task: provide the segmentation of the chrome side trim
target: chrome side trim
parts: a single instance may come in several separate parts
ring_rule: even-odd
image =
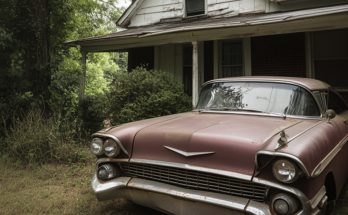
[[[320,121],[311,126],[307,128],[301,132],[297,134],[289,139],[288,138],[288,143],[289,143],[295,139],[308,131],[313,128],[324,122],[325,121]]]
[[[172,147],[166,146],[164,146],[165,148],[181,155],[185,157],[190,157],[204,155],[214,154],[216,152],[188,152],[177,149]]]
[[[348,141],[348,135],[346,135],[329,153],[324,157],[314,169],[310,175],[314,177],[320,175],[323,171],[329,164],[334,158],[341,150],[345,145]]]
[[[188,169],[197,171],[211,173],[226,176],[237,178],[245,180],[251,181],[252,175],[247,175],[245,174],[232,172],[224,170],[220,170],[202,167],[186,164],[169,162],[163,161],[154,160],[140,159],[134,159],[132,158],[128,161],[132,162],[137,163],[149,164],[165,166],[171,167],[175,167],[184,169]]]
[[[93,134],[92,133],[92,137],[104,137],[113,139],[119,146],[123,153],[127,155],[129,158],[129,154],[128,152],[124,147],[121,142],[118,138],[114,136],[109,134],[99,133],[98,132]]]
[[[319,204],[323,198],[326,194],[326,190],[324,185],[318,192],[310,201],[311,208],[313,209],[317,208]]]
[[[303,172],[304,172],[307,177],[308,177],[312,176],[309,173],[309,172],[303,163],[300,159],[293,155],[281,152],[267,151],[263,150],[258,152],[257,152],[255,157],[256,165],[257,163],[257,168],[259,168],[259,166],[257,162],[257,159],[259,155],[265,155],[276,156],[288,158],[297,162],[297,163],[300,167]]]

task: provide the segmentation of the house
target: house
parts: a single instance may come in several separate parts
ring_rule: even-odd
[[[339,90],[348,100],[348,0],[343,0],[133,0],[132,3],[119,19],[118,25],[126,29],[117,33],[72,41],[71,45],[80,45],[83,53],[83,63],[87,52],[99,52],[128,51],[128,65],[130,70],[140,65],[144,65],[148,68],[170,72],[183,82],[186,92],[192,95],[194,105],[196,103],[200,84],[210,79],[233,76],[256,75],[298,76],[316,78],[327,82]],[[82,79],[81,86],[85,83]]]

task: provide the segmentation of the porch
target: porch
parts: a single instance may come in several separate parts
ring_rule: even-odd
[[[131,70],[140,65],[152,69],[165,71],[171,73],[184,84],[185,90],[192,98],[193,105],[197,103],[199,86],[206,81],[211,79],[232,76],[257,75],[295,76],[316,78],[327,82],[340,91],[348,98],[348,35],[348,4],[328,7],[280,13],[213,19],[193,20],[189,19],[184,22],[176,23],[163,23],[158,25],[134,28],[104,36],[89,38],[71,42],[70,45],[80,45],[83,54],[82,63],[86,65],[86,53],[91,52],[103,52],[124,51],[128,52],[128,69]],[[80,97],[84,96],[84,77],[81,77],[81,84]]]

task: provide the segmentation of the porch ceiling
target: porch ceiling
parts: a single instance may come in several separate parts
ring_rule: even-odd
[[[68,45],[73,46],[80,45],[82,49],[88,52],[98,52],[115,51],[129,48],[160,45],[171,43],[184,43],[186,42],[237,38],[286,33],[314,31],[342,28],[348,28],[348,4],[334,6],[278,13],[230,17],[215,19],[217,18],[208,18],[201,20],[184,20],[180,22],[157,24],[157,25],[132,28],[122,31],[106,35],[93,37],[67,42]]]

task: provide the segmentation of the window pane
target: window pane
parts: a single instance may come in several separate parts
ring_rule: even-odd
[[[331,91],[330,90],[329,95],[328,108],[331,109],[333,109],[336,113],[340,113],[346,110],[347,110],[347,108],[344,101],[335,93]]]
[[[200,14],[204,14],[205,12],[205,0],[186,0],[186,12],[188,16],[198,15]]]
[[[243,60],[242,43],[239,41],[223,41],[221,44],[221,62],[220,68],[222,76],[223,77],[228,77],[239,76],[243,75]]]

